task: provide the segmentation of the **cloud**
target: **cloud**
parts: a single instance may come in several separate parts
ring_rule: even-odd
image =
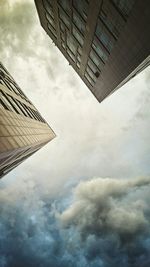
[[[54,198],[41,191],[41,187],[36,185],[30,181],[18,182],[18,193],[14,185],[10,188],[1,187],[0,208],[0,267],[23,267],[27,266],[32,267],[50,267],[114,267],[118,266],[127,267],[148,267],[150,262],[150,221],[149,194],[150,178],[145,178],[126,180],[121,180],[106,178],[95,178],[95,179],[79,183],[75,189],[75,194],[74,199],[71,191],[61,188],[61,193]],[[69,185],[68,190],[73,188]],[[69,206],[66,211],[66,206]]]
[[[141,256],[143,260],[142,264],[145,264],[147,254],[150,248],[146,249],[144,243],[147,237],[150,233],[150,210],[149,206],[150,178],[145,178],[128,180],[124,180],[105,178],[106,179],[98,178],[92,179],[92,180],[80,183],[75,190],[75,196],[72,205],[60,215],[60,219],[64,227],[76,227],[83,241],[88,248],[88,258],[91,253],[91,258],[99,258],[107,264],[103,266],[116,266],[117,262],[114,261],[113,256],[115,256],[120,261],[119,264],[123,264],[124,259],[126,263],[122,266],[141,266],[137,263]],[[112,255],[107,252],[110,248]],[[121,260],[120,258],[121,253],[123,258]],[[144,267],[148,265],[140,265]],[[149,256],[147,260],[150,260]]]
[[[33,6],[31,2],[32,1],[13,1],[12,5],[12,1],[5,0],[1,0],[0,3],[1,14],[0,19],[0,34],[2,38],[0,40],[1,54],[4,58],[7,57],[12,56],[12,52],[13,52],[15,56],[19,56],[21,52],[27,53],[31,53],[32,49],[31,48],[32,44],[30,42],[32,39],[32,26],[34,22],[34,19],[32,15],[33,11]]]

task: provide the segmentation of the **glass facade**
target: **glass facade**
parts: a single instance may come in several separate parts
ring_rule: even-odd
[[[92,44],[92,47],[94,51],[95,52],[96,52],[100,59],[104,62],[106,62],[108,58],[108,54],[109,55],[107,51],[103,48],[101,44],[97,39],[95,36]]]
[[[57,37],[55,25],[54,19],[54,15],[52,3],[54,1],[44,0],[43,0],[43,4],[45,9],[45,14],[48,26],[48,28],[50,32],[54,37],[56,39]]]
[[[68,0],[59,0],[58,2],[62,9],[64,9],[67,14],[71,14],[71,12],[70,1]]]
[[[74,11],[73,14],[73,22],[78,29],[83,35],[85,31],[85,22],[84,21],[77,12]]]
[[[84,41],[84,37],[82,35],[77,29],[74,25],[72,31],[73,32],[73,36],[74,36],[81,46],[83,46]]]
[[[98,18],[98,20],[96,30],[96,35],[97,37],[105,48],[106,48],[109,53],[110,53],[114,45],[116,40],[115,39],[110,33],[107,29],[102,23]]]
[[[76,0],[73,0],[73,6],[77,11],[85,22],[87,20],[88,10],[88,2],[85,0],[80,1]]]
[[[59,16],[61,20],[62,22],[63,20],[63,22],[68,29],[70,29],[70,20],[68,15],[61,9],[59,9]]]
[[[128,17],[132,9],[135,2],[135,0],[112,0],[113,2],[123,15],[125,18]]]
[[[48,22],[48,27],[55,37],[54,39],[55,43],[61,50],[69,62],[84,80],[88,81],[90,87],[95,85],[97,80],[102,74],[104,67],[109,61],[109,57],[126,23],[128,17],[133,7],[135,0],[104,0],[99,2],[97,11],[92,1],[86,0],[59,0],[55,1],[49,0],[38,0],[43,1],[46,12],[46,18]]]
[[[17,166],[23,161],[34,153],[51,140],[55,137],[55,134],[36,109],[31,103],[18,86],[13,79],[0,63],[0,178],[1,178],[10,171]],[[6,84],[10,84],[9,88]]]
[[[8,72],[7,74],[5,70],[0,64],[1,71],[0,69],[0,84],[1,84],[8,90],[10,90],[10,93],[6,92],[4,89],[0,89],[0,101],[1,107],[8,110],[13,112],[24,116],[33,119],[43,122],[45,122],[45,121],[37,111],[30,107],[31,103],[25,96],[21,90],[11,77],[12,76],[8,76]],[[18,98],[19,96],[20,100]],[[26,104],[24,102],[25,100]]]

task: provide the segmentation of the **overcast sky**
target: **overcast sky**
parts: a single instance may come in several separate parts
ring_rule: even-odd
[[[0,267],[15,267],[34,266],[45,267],[49,266],[82,267],[146,267],[150,266],[150,210],[148,206],[150,191],[150,143],[149,139],[150,125],[150,111],[149,107],[150,95],[150,69],[148,68],[109,97],[99,104],[88,88],[84,84],[41,27],[33,0],[0,0],[0,55],[1,61],[55,132],[57,137],[11,172],[0,181]]]

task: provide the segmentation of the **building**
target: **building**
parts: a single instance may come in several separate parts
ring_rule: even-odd
[[[8,72],[0,62],[0,178],[2,177],[19,164],[38,150],[55,137],[55,134],[34,106],[24,94],[20,88]]]
[[[150,64],[150,32],[149,28],[150,22],[150,0],[139,0],[71,0],[35,0],[36,7],[38,12],[41,24],[47,33],[91,91],[100,102],[126,82]]]

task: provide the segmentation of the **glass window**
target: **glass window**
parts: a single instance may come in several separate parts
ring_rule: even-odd
[[[108,57],[108,55],[106,51],[103,50],[105,49],[103,49],[98,41],[98,39],[97,41],[95,37],[92,44],[92,46],[93,48],[101,59],[105,62],[107,61]]]
[[[8,96],[1,91],[1,97],[2,101],[6,104],[8,108],[6,108],[10,110],[18,113],[18,109],[17,111],[16,109],[13,105],[12,101],[9,100]]]
[[[76,64],[79,69],[80,67],[80,63],[78,61],[77,64]]]
[[[82,53],[82,49],[81,46],[78,46],[78,52],[81,56]]]
[[[23,103],[19,101],[19,103],[24,111],[27,115],[29,117],[33,119],[34,119],[34,117],[30,111],[30,108]]]
[[[88,66],[87,66],[86,70],[87,74],[91,77],[94,82],[95,82],[97,77],[96,76]]]
[[[77,49],[77,44],[72,36],[70,35],[71,34],[67,35],[67,45],[74,55],[76,55]]]
[[[73,34],[74,36],[80,44],[82,47],[83,45],[84,40],[83,42],[83,36],[78,32],[80,31],[76,31],[78,30],[73,26]]]
[[[50,14],[53,19],[54,17],[52,5],[52,3],[49,3],[52,1],[44,0],[43,0],[43,4],[46,11]]]
[[[1,107],[3,107],[5,109],[9,110],[9,109],[5,103],[2,99],[0,99],[0,103]]]
[[[81,62],[81,58],[80,54],[77,54],[77,59],[80,63]]]
[[[13,82],[9,81],[9,84],[11,88],[15,93],[20,95],[20,89],[19,91],[17,87]]]
[[[48,21],[53,27],[54,28],[55,28],[54,19],[47,13],[46,12],[46,17]]]
[[[66,15],[62,10],[59,9],[59,15],[61,19],[69,30],[70,26],[70,20],[68,16],[67,17],[67,13]]]
[[[59,3],[63,9],[68,13],[66,14],[70,14],[71,13],[70,2],[69,0],[59,0]]]
[[[21,110],[20,114],[22,114],[27,117],[28,117],[28,115],[24,109],[23,109],[21,104],[19,103],[21,102],[16,99],[13,99],[14,103],[18,106],[19,110]]]
[[[73,5],[78,12],[85,21],[86,21],[87,17],[88,9],[88,4],[86,0],[78,1],[80,0],[73,0]]]
[[[90,57],[95,64],[98,68],[100,71],[101,71],[104,65],[104,64],[101,59],[97,56],[93,49],[91,49],[90,56]]]
[[[92,60],[89,59],[88,61],[88,65],[93,72],[94,73],[95,73],[99,70],[98,69]]]
[[[117,39],[119,35],[120,29],[119,20],[119,16],[118,18],[117,13],[114,17],[113,14],[111,16],[104,14],[106,13],[102,10],[101,9],[100,18],[110,31],[115,37]]]
[[[73,21],[76,26],[80,31],[82,33],[86,32],[85,31],[85,23],[76,12],[73,12]]]
[[[2,83],[4,84],[2,85],[5,85],[11,92],[12,90],[12,89],[9,83],[5,78]]]
[[[55,37],[53,38],[57,38],[56,32],[52,25],[48,23],[48,28],[53,36]]]
[[[65,32],[65,27],[63,23],[61,22],[60,21],[60,26],[61,32],[65,33],[63,32]]]
[[[84,77],[85,75],[85,77],[91,85],[92,86],[94,86],[94,82],[90,76],[89,76],[87,72],[86,71]]]
[[[59,34],[61,35],[61,39],[64,43],[65,41],[65,34],[63,33]]]
[[[33,118],[37,120],[33,112],[33,110],[29,107],[27,107],[29,112],[30,112],[30,113],[32,117]]]
[[[73,53],[72,53],[70,49],[67,48],[67,52],[71,59],[75,62],[75,57]]]
[[[66,49],[65,43],[63,42],[61,42],[62,47],[65,49]]]
[[[14,105],[16,109],[18,114],[22,114],[22,112],[18,107],[15,102],[12,96],[8,96],[8,97],[10,100],[10,102],[13,102],[13,106]]]
[[[109,52],[111,51],[115,42],[114,38],[111,35],[106,29],[104,25],[102,25],[102,23],[98,20],[97,26],[96,29],[96,34],[98,38]]]
[[[131,11],[133,6],[135,2],[135,0],[113,0],[113,2],[119,9],[125,17],[129,16],[130,11]]]

